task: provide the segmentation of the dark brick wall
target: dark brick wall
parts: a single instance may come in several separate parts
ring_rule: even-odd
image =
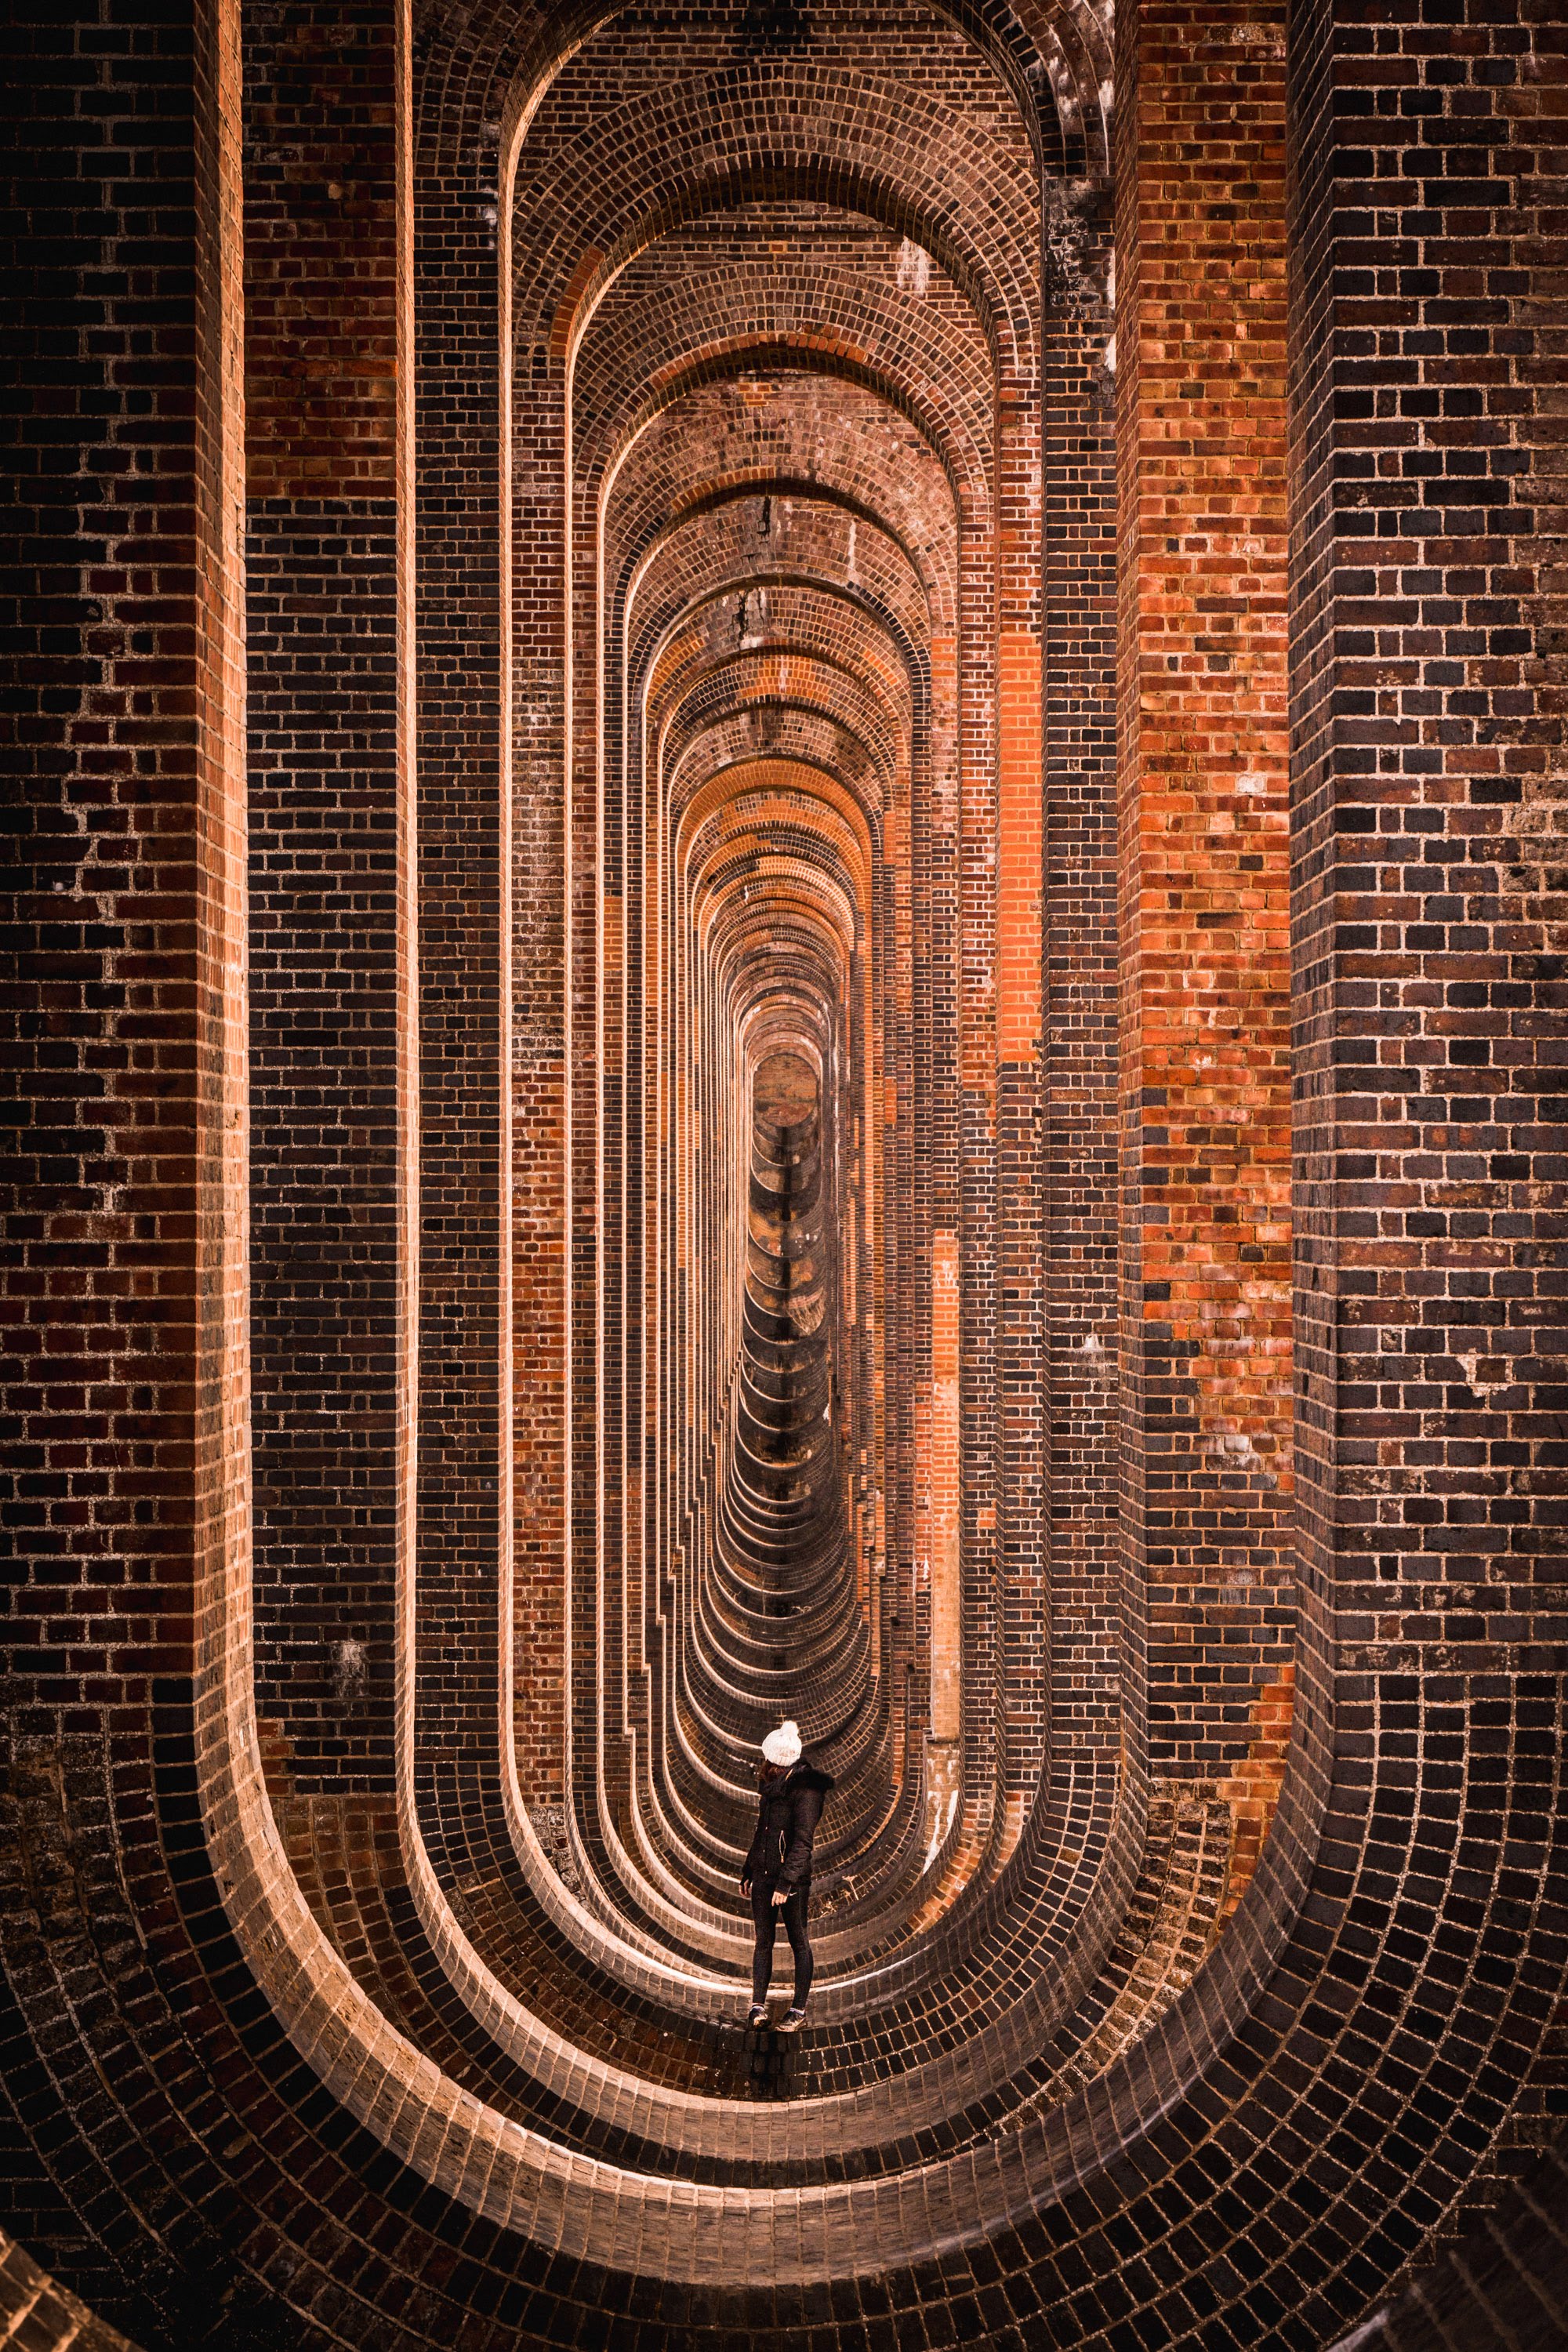
[[[1121,1723],[1122,1626],[1117,1499],[1119,1322],[1117,1245],[1117,856],[1115,785],[1115,450],[1107,353],[1111,247],[1109,189],[1100,187],[1063,211],[1058,235],[1070,262],[1047,288],[1063,305],[1047,328],[1045,365],[1046,984],[1047,1067],[1043,1188],[1049,1203],[1049,1614],[1055,1655],[1050,1721],[1114,1741]]]
[[[397,238],[397,37],[401,10],[387,1],[247,0],[242,14],[245,71],[247,488],[250,499],[374,496],[389,489],[396,467],[399,263]]]
[[[1339,1633],[1341,1747],[1402,1925],[1447,1985],[1478,1973],[1520,1996],[1514,2052],[1461,2084],[1470,2145],[1500,2129],[1490,2165],[1516,2168],[1562,2118],[1561,2035],[1548,2032],[1552,2000],[1523,1958],[1532,1928],[1561,1937],[1560,1827],[1551,1795],[1564,1625],[1553,1398],[1559,1318],[1535,1222],[1558,1178],[1557,971],[1543,845],[1563,742],[1542,526],[1561,494],[1562,457],[1542,404],[1561,352],[1554,293],[1563,248],[1551,195],[1565,85],[1561,36],[1531,12],[1323,9],[1297,26],[1293,44],[1292,726],[1299,1538],[1304,1612]],[[1449,2342],[1417,2283],[1390,2305],[1393,2341]],[[1440,2310],[1493,2238],[1479,2222],[1432,2293]],[[1483,2295],[1468,2306],[1476,2341],[1510,2340]],[[1436,1884],[1449,1887],[1454,1921],[1427,1945]],[[1447,2112],[1432,2079],[1416,2109],[1437,2130]],[[1537,2317],[1519,2340],[1556,2340]]]
[[[1299,121],[1302,344],[1295,405],[1299,502],[1295,661],[1297,1078],[1306,1354],[1300,1444],[1309,1467],[1308,1557],[1331,1539],[1355,1565],[1346,1635],[1368,1670],[1401,1672],[1434,1656],[1467,1675],[1530,1671],[1561,1633],[1563,1584],[1555,1507],[1558,1276],[1542,1249],[1560,1169],[1563,1102],[1554,1035],[1562,1007],[1553,864],[1563,724],[1551,599],[1562,459],[1541,404],[1561,361],[1551,160],[1561,118],[1561,46],[1543,19],[1471,11],[1440,22],[1414,12],[1334,28],[1338,88],[1308,83]]]
[[[397,11],[249,7],[245,17],[247,590],[250,799],[251,1338],[258,1711],[303,1786],[390,1787],[395,1585],[403,1527],[399,1469],[405,1406],[400,1092],[406,1045],[400,992],[409,962],[399,681]]]
[[[495,236],[473,189],[474,173],[457,184],[419,183],[415,284],[419,356],[417,392],[419,1187],[419,1748],[426,1758],[494,1753],[500,1550],[509,1540],[509,1487],[502,1459],[505,1303],[503,1228],[510,1183],[503,1118],[510,1029],[503,878],[509,870],[509,814],[501,802],[500,537]]]
[[[258,1712],[288,1743],[297,1779],[390,1786],[398,1489],[397,863],[395,508],[389,499],[253,501],[247,539],[250,845],[252,1376]]]
[[[238,1260],[220,1208],[235,1129],[237,1005],[224,960],[243,889],[226,793],[243,696],[236,528],[238,290],[223,261],[232,239],[237,92],[226,83],[226,16],[200,28],[176,6],[137,12],[107,5],[69,25],[18,11],[5,216],[5,269],[15,296],[6,412],[5,591],[8,909],[5,1005],[7,1112],[4,1517],[13,1696],[38,1729],[121,1706],[144,1726],[152,1677],[188,1667],[192,1563],[210,1542],[242,1538],[244,1498],[226,1449],[244,1402],[225,1356],[243,1299]]]

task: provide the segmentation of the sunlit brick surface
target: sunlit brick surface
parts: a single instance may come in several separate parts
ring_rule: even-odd
[[[99,0],[77,12],[16,0],[9,17],[6,253],[22,337],[5,425],[15,931],[3,978],[8,1111],[0,1530],[11,1670],[3,1782],[0,2342],[37,2347],[391,2352],[933,2352],[941,2347],[1528,2352],[1568,2340],[1561,1293],[1564,50],[1542,0],[1242,7],[1237,0],[1005,5],[547,11],[526,0]],[[789,1715],[836,1780],[814,1860],[816,1988],[798,2037],[744,2026],[751,1921],[737,1891],[763,1734]]]

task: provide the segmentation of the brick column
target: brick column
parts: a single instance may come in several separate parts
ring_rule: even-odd
[[[997,1235],[998,1205],[996,933],[997,902],[997,812],[994,511],[961,512],[959,572],[959,792],[954,831],[958,1158],[955,1185],[960,1268],[960,1474],[965,1761],[977,1783],[993,1785],[1001,1767],[1005,1731],[1000,1655],[997,1497],[1002,1483]],[[940,819],[933,830],[933,870],[941,876],[949,854],[947,829]],[[1005,1819],[1001,1804],[994,1809],[993,1826]],[[1005,1824],[1016,1828],[1016,1807]]]
[[[5,1576],[12,1728],[54,1745],[67,1727],[86,1744],[114,1736],[115,1788],[146,1818],[154,1695],[184,1707],[200,1580],[242,1552],[249,1532],[245,1381],[243,660],[238,515],[243,487],[237,17],[229,6],[154,5],[12,12],[18,105],[5,138],[7,282],[17,303],[0,627],[20,655],[3,710],[13,761],[12,930],[1,1033],[12,1133],[0,1294]]]
[[[1292,633],[1298,969],[1300,1448],[1304,1606],[1338,1636],[1340,1718],[1354,1727],[1352,1802],[1399,1828],[1385,1867],[1455,1846],[1457,1753],[1480,1760],[1464,1801],[1459,1868],[1489,1874],[1505,1856],[1514,1894],[1547,1885],[1551,1759],[1561,1739],[1568,1593],[1561,1519],[1561,1217],[1564,716],[1561,669],[1564,230],[1559,177],[1568,105],[1560,10],[1461,5],[1438,22],[1413,1],[1377,13],[1312,0],[1293,34],[1293,469],[1301,488]],[[1412,1775],[1409,1724],[1420,1718],[1422,1766]]]
[[[995,931],[998,1324],[998,1661],[1007,1835],[1015,1836],[1044,1761],[1048,1703],[1047,1488],[1048,1380],[1046,1304],[1045,1186],[1042,1160],[1045,837],[1041,568],[1042,498],[1039,393],[1036,383],[1004,379],[998,387],[995,418],[997,614],[997,852]]]
[[[510,950],[513,1034],[510,1084],[514,1618],[513,1711],[518,1776],[525,1799],[562,1802],[566,1784],[565,1637],[570,1374],[566,1259],[567,1144],[566,976],[567,971],[565,782],[563,763],[565,637],[565,352],[573,311],[563,303],[549,342],[529,350],[506,338],[514,380],[503,388],[504,461],[510,469],[506,576],[510,603],[506,654],[510,666]]]
[[[1047,693],[1045,752],[1047,939],[1045,1186],[1048,1196],[1049,1430],[1048,1521],[1052,1749],[1117,1747],[1121,1621],[1117,1570],[1115,1369],[1118,1339],[1116,1220],[1117,1024],[1115,737],[1115,453],[1105,364],[1111,248],[1110,185],[1094,182],[1062,201],[1058,218],[1059,264],[1047,289],[1043,432],[1043,484]]]
[[[404,1528],[398,1468],[410,1371],[401,1281],[407,1078],[400,1002],[409,970],[406,730],[399,725],[398,316],[406,288],[399,240],[399,140],[406,145],[397,0],[251,12],[247,22],[247,68],[257,97],[247,116],[247,609],[250,750],[252,1170],[258,1715],[280,1733],[298,1784],[391,1788],[395,1578]]]
[[[1208,0],[1141,0],[1119,13],[1117,83],[1120,780],[1122,1160],[1123,1523],[1135,1623],[1144,1621],[1148,1743],[1155,1769],[1188,1780],[1224,1780],[1246,1758],[1289,1658],[1289,1097],[1287,924],[1284,10]]]
[[[416,254],[419,399],[418,465],[419,1352],[416,1750],[424,1797],[433,1772],[443,1803],[457,1774],[496,1771],[500,1578],[509,1571],[510,1530],[508,1395],[510,1308],[505,1091],[510,1028],[506,885],[510,814],[502,792],[502,626],[498,267],[493,147],[478,157],[419,173]]]

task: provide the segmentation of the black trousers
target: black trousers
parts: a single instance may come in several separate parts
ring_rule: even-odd
[[[764,2003],[771,1978],[777,1922],[782,1916],[795,1960],[794,2006],[805,2007],[814,1976],[814,1960],[806,1926],[810,1885],[809,1879],[797,1887],[784,1905],[776,1908],[773,1903],[773,1886],[760,1879],[752,1883],[751,1900],[755,1934],[755,1947],[752,1974],[752,2000],[755,2006]]]

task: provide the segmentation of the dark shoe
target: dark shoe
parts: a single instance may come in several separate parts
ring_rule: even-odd
[[[769,2010],[763,2005],[753,2005],[750,2011],[746,2021],[748,2027],[753,2029],[766,2026],[769,2022]]]
[[[806,2013],[805,2009],[792,2006],[775,2029],[779,2033],[789,2034],[797,2032],[805,2022]]]

